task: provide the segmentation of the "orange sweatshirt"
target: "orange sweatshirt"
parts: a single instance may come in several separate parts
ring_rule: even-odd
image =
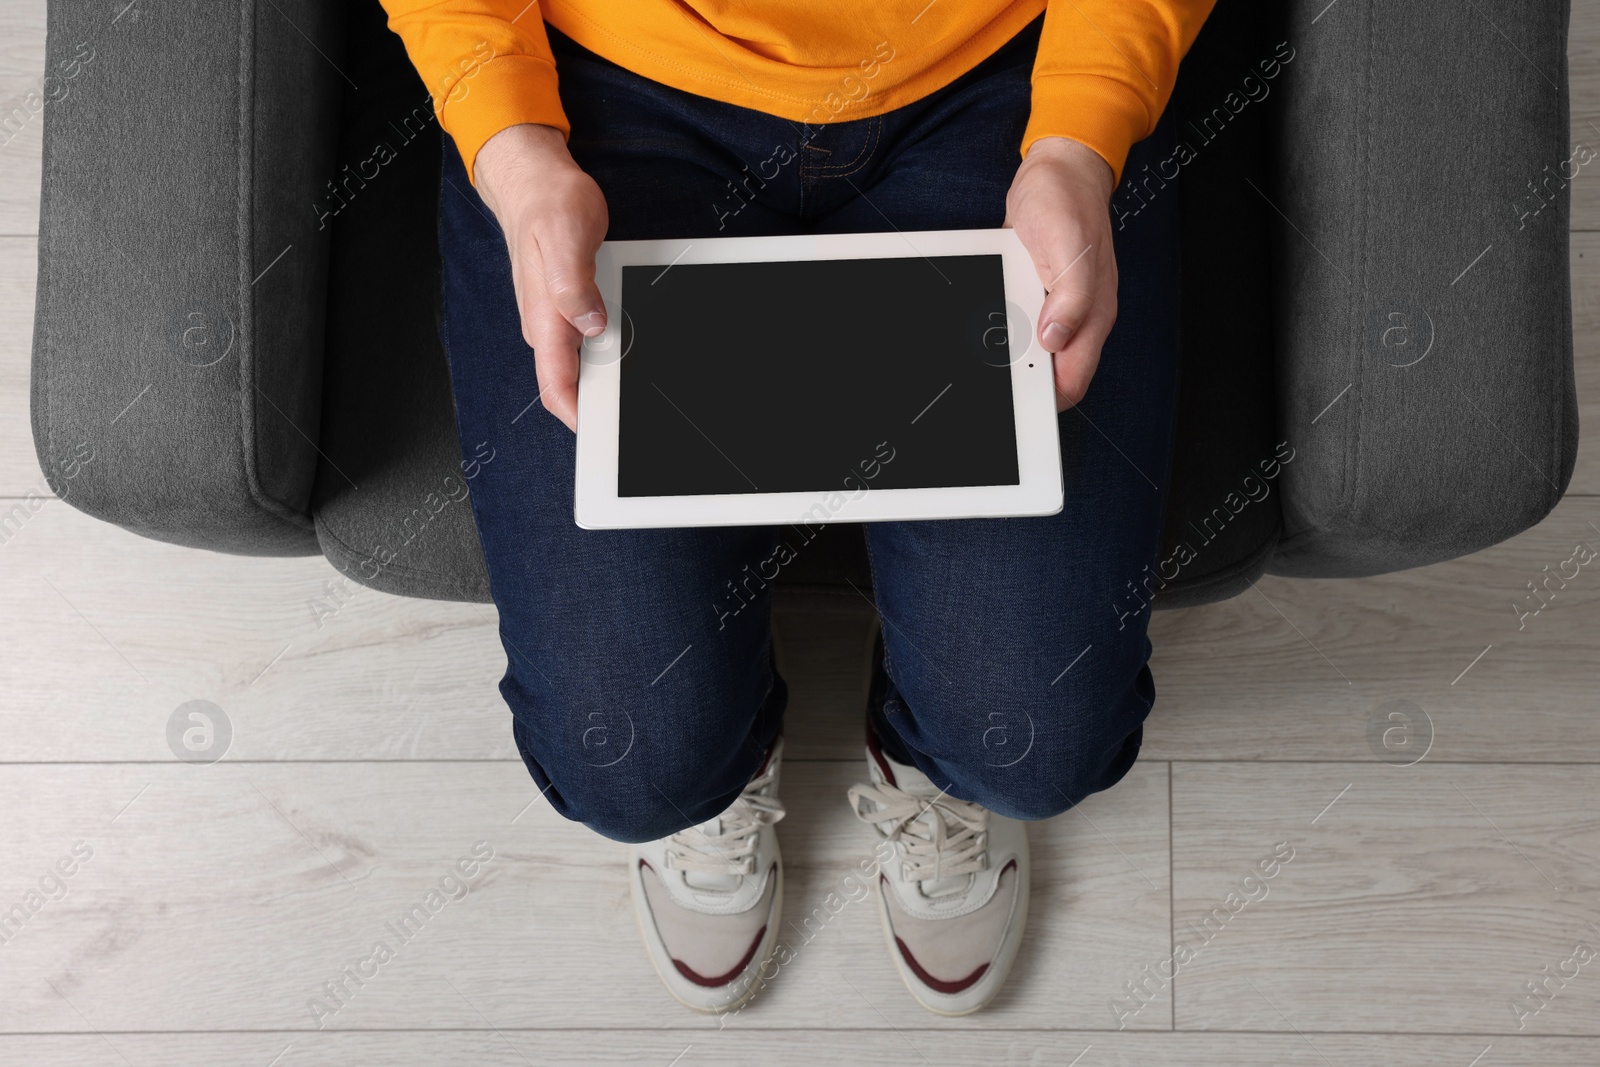
[[[1119,179],[1131,145],[1151,133],[1173,90],[1177,68],[1216,0],[1050,0],[967,0],[426,0],[381,0],[431,95],[440,124],[454,139],[471,176],[478,150],[496,132],[519,123],[542,123],[571,133],[557,93],[557,72],[541,17],[587,49],[650,79],[688,92],[813,125],[880,115],[930,94],[972,69],[1044,11],[1045,20],[1034,69],[1031,114],[1020,149],[1022,156],[1037,138],[1060,135],[1085,143],[1106,159]]]

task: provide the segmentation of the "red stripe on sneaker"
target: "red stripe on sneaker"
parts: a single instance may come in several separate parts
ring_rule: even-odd
[[[729,971],[724,975],[712,977],[702,976],[675,957],[671,960],[679,973],[693,983],[705,987],[717,987],[727,985],[742,975],[755,955],[763,939],[767,927],[763,926],[756,935],[754,940],[741,960]]]
[[[771,759],[772,754],[777,744],[777,737],[773,742],[769,743],[764,753],[762,761],[755,773],[751,776],[751,780],[761,776],[766,770]]]
[[[897,936],[895,940],[903,958],[916,976],[924,985],[936,992],[947,994],[959,993],[969,988],[977,982],[989,968],[987,961],[965,978],[954,981],[946,981],[935,978],[921,966],[905,943]]]
[[[896,779],[879,745],[878,740],[869,720],[866,726],[866,744],[869,753],[877,764],[887,784],[892,786],[897,785]]]
[[[953,981],[947,981],[936,978],[926,971],[917,960],[909,948],[900,937],[895,936],[895,942],[903,958],[919,980],[929,988],[939,993],[952,994],[961,992],[969,988],[977,982],[989,968],[989,963],[984,963],[965,978]],[[886,893],[890,892],[890,885],[885,875],[880,874],[880,891]],[[1013,858],[1000,870],[1002,875],[1008,870],[1019,869],[1017,861]]]

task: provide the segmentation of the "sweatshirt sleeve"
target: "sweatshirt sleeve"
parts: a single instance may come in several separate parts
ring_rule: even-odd
[[[382,0],[390,28],[401,37],[408,55],[428,89],[439,124],[453,138],[475,185],[475,159],[483,144],[502,129],[527,122],[554,126],[569,136],[570,126],[559,99],[555,66],[538,3],[525,0]]]
[[[1060,135],[1084,143],[1108,161],[1119,184],[1130,147],[1151,133],[1171,97],[1179,66],[1216,0],[1048,0],[1032,81],[1032,109],[1021,147],[1024,158],[1035,139]]]

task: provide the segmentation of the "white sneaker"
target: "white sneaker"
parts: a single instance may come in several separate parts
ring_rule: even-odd
[[[879,880],[879,912],[890,954],[906,987],[920,1004],[937,1014],[955,1016],[977,1011],[997,995],[1012,965],[1021,940],[1028,910],[1030,868],[1025,823],[995,814],[977,804],[947,797],[918,769],[887,758],[869,733],[868,760],[871,784],[852,786],[847,793],[856,814],[893,845],[893,856],[882,864]]]
[[[764,762],[738,799],[717,817],[666,838],[632,846],[630,853],[630,880],[638,925],[653,965],[675,999],[697,1011],[722,1013],[736,1010],[757,990],[757,973],[772,953],[777,938],[782,896],[781,858],[774,825],[785,813],[776,797],[782,749],[782,737],[774,741]]]

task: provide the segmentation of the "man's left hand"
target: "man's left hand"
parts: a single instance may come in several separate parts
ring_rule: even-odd
[[[1116,320],[1118,274],[1112,242],[1109,203],[1115,177],[1111,167],[1096,151],[1081,143],[1064,137],[1047,137],[1033,142],[1007,193],[1005,226],[1013,227],[1032,258],[1047,293],[1037,328],[1037,340],[1052,355],[1058,412],[1079,403],[1085,395],[1098,364],[1101,348]]]

